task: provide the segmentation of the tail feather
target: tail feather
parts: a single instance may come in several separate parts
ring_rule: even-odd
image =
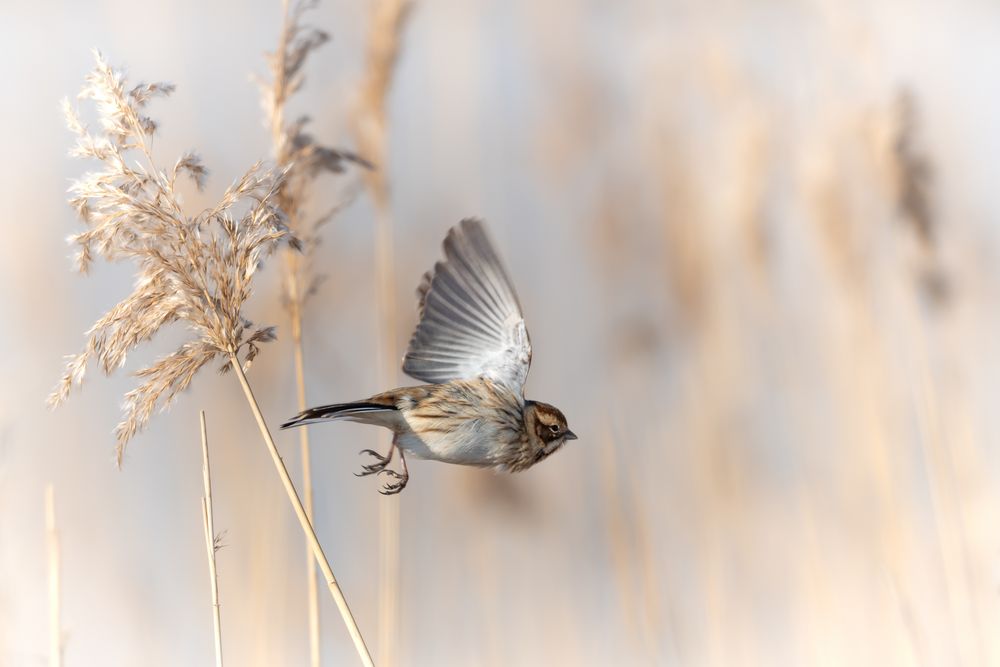
[[[342,419],[370,423],[378,423],[382,420],[369,418],[376,416],[372,413],[379,413],[396,412],[397,408],[393,405],[380,404],[368,401],[355,402],[327,405],[307,409],[281,425],[282,429],[300,426],[325,421]]]

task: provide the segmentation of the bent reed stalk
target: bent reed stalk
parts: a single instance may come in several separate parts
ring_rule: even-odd
[[[168,95],[175,87],[164,83],[139,84],[129,89],[123,72],[111,68],[99,53],[95,53],[96,63],[79,98],[93,100],[103,131],[92,135],[68,100],[63,105],[67,123],[78,139],[72,155],[97,161],[103,167],[80,178],[71,188],[71,203],[88,228],[70,239],[78,246],[77,263],[84,272],[96,254],[109,262],[132,261],[138,272],[133,292],[98,320],[88,332],[84,350],[69,360],[64,376],[48,400],[53,407],[64,401],[74,386],[82,385],[89,362],[95,360],[107,375],[125,364],[126,355],[169,323],[183,323],[195,335],[172,353],[136,373],[144,382],[126,394],[123,420],[116,429],[119,466],[128,441],[147,424],[155,408],[165,409],[207,363],[219,358],[226,360],[219,372],[234,369],[293,508],[365,666],[373,664],[368,650],[282,461],[245,376],[245,370],[259,352],[259,345],[275,339],[274,327],[254,327],[241,310],[252,292],[253,278],[264,260],[282,243],[298,249],[302,245],[285,223],[285,215],[273,201],[287,170],[270,170],[257,163],[231,186],[216,206],[191,216],[184,213],[175,187],[180,176],[188,176],[200,190],[208,173],[195,153],[184,154],[169,172],[156,167],[150,146],[157,125],[144,111],[151,99]]]
[[[301,252],[290,249],[284,253],[284,301],[290,322],[298,411],[306,410],[303,339],[303,305],[316,291],[322,277],[312,272],[311,257],[319,242],[319,231],[340,208],[339,204],[313,220],[307,216],[306,205],[312,184],[321,173],[342,174],[347,162],[371,166],[353,154],[321,145],[305,130],[310,119],[304,116],[286,123],[287,101],[304,86],[303,68],[309,56],[329,39],[327,33],[303,23],[303,14],[318,4],[312,0],[301,0],[293,4],[283,0],[281,32],[275,52],[266,54],[270,78],[259,82],[263,110],[270,130],[275,162],[286,173],[276,192],[276,204],[285,214],[288,227],[302,243]],[[306,547],[310,667],[320,667],[320,647],[318,585],[311,546]],[[302,494],[307,517],[313,521],[313,500],[309,430],[305,427],[298,430],[302,471]]]
[[[374,665],[356,622],[324,553],[321,545],[270,433],[258,404],[238,359],[235,354],[230,357],[230,362],[240,383],[247,401],[253,413],[262,437],[266,444],[282,483],[310,546],[323,574],[331,594],[346,624],[363,663],[370,666]]]

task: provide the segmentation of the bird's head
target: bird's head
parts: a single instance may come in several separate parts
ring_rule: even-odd
[[[569,430],[565,416],[560,410],[549,404],[536,401],[526,401],[524,411],[524,423],[529,436],[530,450],[527,454],[529,462],[523,467],[528,467],[543,460],[564,445],[566,441],[578,439],[575,433]]]

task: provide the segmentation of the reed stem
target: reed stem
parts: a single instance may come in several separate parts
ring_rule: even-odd
[[[378,169],[367,171],[364,176],[365,184],[374,204],[376,221],[376,254],[377,304],[379,323],[379,374],[384,386],[395,386],[397,373],[395,281],[393,251],[393,226],[388,183],[385,175],[387,162],[386,101],[400,47],[400,37],[410,5],[407,0],[380,0],[373,4],[369,34],[366,72],[360,86],[354,117],[354,129],[360,153],[379,165]],[[398,497],[386,498],[379,506],[380,543],[379,638],[379,657],[385,667],[392,667],[395,663],[399,600],[400,558],[400,509]],[[382,442],[388,446],[388,437],[383,437]]]
[[[62,663],[62,656],[60,610],[61,604],[60,573],[60,559],[58,535],[56,528],[54,500],[54,490],[52,484],[48,484],[45,489],[45,517],[48,553],[49,605],[49,661],[50,667],[59,667]]]
[[[293,265],[288,270],[290,312],[298,409],[300,413],[307,408],[305,395],[304,372],[304,356],[302,340],[301,296],[297,280],[298,268]],[[310,667],[320,667],[320,647],[318,581],[311,546],[306,543],[308,617],[310,653]],[[314,512],[310,444],[308,427],[304,426],[298,429],[303,483],[302,494],[307,517],[312,523]]]
[[[292,27],[290,0],[282,0],[281,38],[275,53],[273,87],[269,115],[275,159],[283,166],[291,167],[295,160],[294,151],[285,122],[285,102],[289,94],[288,83],[285,76],[289,34]],[[300,258],[298,251],[290,249],[286,252],[286,267],[298,408],[300,412],[306,410],[305,397],[303,348],[302,343],[302,292],[299,286]],[[306,549],[307,600],[310,660],[310,667],[320,667],[320,644],[318,583],[311,546],[307,542]],[[302,494],[307,518],[313,522],[313,493],[309,436],[307,427],[298,428],[303,481]],[[279,201],[289,218],[289,224],[297,231],[300,227],[298,203],[295,196],[289,193],[287,182],[278,196]]]
[[[379,629],[379,650],[380,660],[385,667],[391,667],[396,664],[396,638],[398,634],[399,614],[399,586],[401,565],[400,554],[400,511],[399,496],[389,496],[379,503],[380,548]],[[395,340],[396,323],[395,316],[393,244],[392,223],[387,197],[377,198],[377,243],[378,305],[380,324],[379,330],[381,339],[379,359],[380,374],[383,386],[396,386],[396,361],[398,357]],[[386,448],[391,447],[388,434],[382,434],[381,439]]]
[[[203,460],[203,481],[205,494],[202,499],[202,507],[212,598],[215,651],[217,667],[222,667],[223,663],[220,608],[216,562],[214,515],[212,497],[207,431],[205,412],[201,410],[200,415],[200,424]]]
[[[323,574],[329,589],[354,643],[362,663],[368,667],[373,667],[374,663],[351,611],[329,563],[324,553],[321,545],[270,433],[255,397],[239,361],[235,355],[230,355],[230,363],[239,381],[279,476],[315,558]]]

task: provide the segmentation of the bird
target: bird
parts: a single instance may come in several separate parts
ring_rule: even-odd
[[[480,219],[467,218],[449,230],[443,243],[444,258],[425,274],[417,291],[420,317],[402,362],[402,372],[425,384],[393,389],[362,400],[311,407],[281,425],[283,429],[330,421],[343,420],[384,427],[394,434],[386,455],[367,448],[359,453],[373,458],[357,475],[385,475],[380,494],[399,494],[410,480],[405,454],[428,460],[514,472],[524,471],[549,457],[568,441],[577,439],[562,412],[551,404],[523,398],[532,355],[530,340],[516,291]],[[399,453],[400,471],[389,468],[395,451]]]

